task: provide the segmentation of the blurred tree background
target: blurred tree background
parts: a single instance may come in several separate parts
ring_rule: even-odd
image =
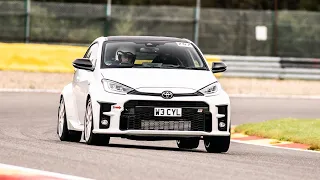
[[[215,8],[238,9],[248,9],[265,10],[269,10],[274,9],[274,4],[275,0],[201,0],[201,7]],[[316,11],[320,11],[320,0],[278,0],[278,10],[299,10]],[[112,0],[112,4],[127,5],[129,4],[134,5],[166,5],[189,6],[195,6],[197,0]],[[36,0],[34,1],[49,2],[59,2],[76,3],[74,2],[84,3],[99,4],[108,2],[108,0]]]
[[[197,38],[199,46],[205,54],[213,54],[267,56],[310,57],[320,57],[320,0],[201,0],[201,7],[199,22],[195,17],[197,0],[112,0],[112,8],[108,9],[108,0],[30,0],[30,14],[26,9],[26,0],[0,0],[0,41],[17,42],[23,41],[27,42],[87,44],[93,39],[99,36],[124,35],[157,35],[187,38],[193,41]],[[267,40],[257,40],[255,36],[257,26],[267,26]],[[29,23],[26,22],[29,17]]]

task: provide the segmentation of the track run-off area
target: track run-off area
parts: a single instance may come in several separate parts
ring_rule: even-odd
[[[90,146],[83,143],[83,140],[79,143],[61,142],[56,134],[57,116],[59,101],[59,94],[55,93],[29,92],[0,92],[0,163],[70,175],[94,179],[179,179],[183,180],[194,179],[243,179],[247,180],[280,179],[300,180],[305,179],[319,179],[320,169],[320,153],[268,147],[232,142],[228,153],[212,154],[206,152],[202,140],[196,150],[181,150],[177,148],[175,141],[135,141],[118,138],[111,138],[109,146]],[[242,97],[231,97],[232,108],[231,112],[232,124],[236,125],[249,122],[257,122],[272,119],[289,117],[298,118],[319,118],[319,99],[310,99]]]

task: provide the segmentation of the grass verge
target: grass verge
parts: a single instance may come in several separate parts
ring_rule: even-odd
[[[83,57],[86,51],[86,47],[78,46],[56,45],[38,44],[8,43],[0,43],[0,51],[1,55],[0,64],[0,70],[15,71],[40,72],[55,72],[72,73],[73,71],[72,61],[78,58]]]
[[[320,119],[300,119],[286,118],[284,119],[279,119],[271,120],[263,122],[255,123],[249,123],[240,125],[235,128],[235,132],[262,137],[280,140],[281,141],[287,141],[309,145],[311,150],[316,150],[320,151]]]

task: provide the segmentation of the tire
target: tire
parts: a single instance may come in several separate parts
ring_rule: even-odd
[[[199,143],[200,139],[198,138],[182,138],[184,139],[180,139],[176,141],[178,147],[182,149],[194,149],[198,147],[199,145]]]
[[[110,137],[106,135],[102,134],[95,134],[91,131],[93,131],[93,121],[92,104],[91,99],[88,99],[87,108],[86,106],[86,111],[84,119],[84,139],[87,145],[94,145],[101,146],[108,145],[110,140]]]
[[[230,136],[213,136],[211,137],[204,137],[204,145],[207,151],[207,152],[212,153],[218,153],[227,152],[229,150],[230,142]]]
[[[69,130],[67,126],[67,122],[65,106],[64,99],[65,98],[61,97],[58,112],[58,118],[57,129],[57,133],[59,137],[60,140],[62,141],[79,142],[81,139],[82,132],[81,131],[77,131]]]

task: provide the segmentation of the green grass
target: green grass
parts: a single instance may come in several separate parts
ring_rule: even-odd
[[[249,123],[240,125],[235,128],[235,132],[262,137],[276,139],[282,141],[287,141],[305,144],[310,145],[310,149],[315,150],[320,150],[320,119],[300,119],[287,118],[283,119],[270,120],[264,122],[256,123]]]

